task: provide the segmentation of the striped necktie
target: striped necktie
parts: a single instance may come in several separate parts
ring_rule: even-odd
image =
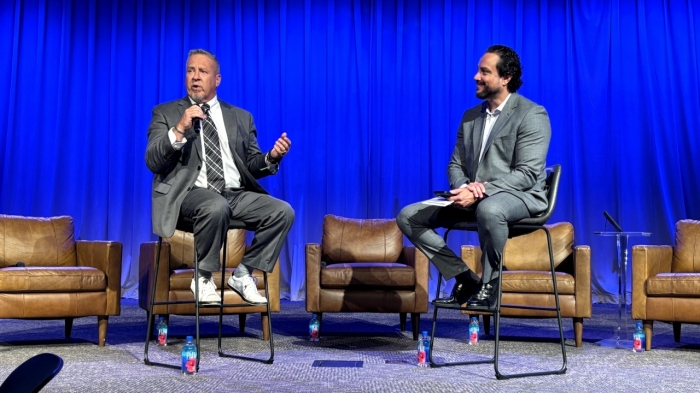
[[[220,141],[217,130],[210,115],[210,108],[208,104],[202,104],[201,107],[207,117],[203,123],[203,130],[205,150],[205,157],[208,188],[220,193],[224,190],[225,186],[223,163],[221,152]]]

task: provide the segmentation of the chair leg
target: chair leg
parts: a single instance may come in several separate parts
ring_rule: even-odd
[[[157,362],[153,362],[149,360],[149,346],[153,335],[155,319],[154,311],[155,301],[155,296],[157,284],[157,280],[160,262],[160,257],[162,245],[162,237],[159,237],[156,252],[156,258],[154,262],[153,277],[149,303],[149,308],[147,312],[146,335],[144,350],[144,364],[164,367],[176,369],[180,369],[181,365],[168,364]],[[105,323],[105,334],[106,332],[106,321]]]
[[[106,338],[108,323],[108,316],[99,316],[97,317],[98,321],[98,345],[101,346],[105,346],[106,342]]]
[[[433,306],[432,326],[430,340],[430,345],[428,353],[428,360],[431,367],[443,367],[463,365],[482,364],[489,363],[493,364],[495,360],[494,357],[487,359],[482,359],[463,361],[438,363],[434,360],[438,357],[434,357],[434,347],[436,327],[438,318],[437,317],[438,312],[441,307],[437,306]],[[442,275],[438,274],[437,290],[436,299],[439,295],[442,280]],[[447,236],[450,230],[448,229],[444,235],[445,242],[447,242]]]
[[[574,327],[575,345],[577,347],[582,347],[582,340],[583,322],[583,318],[574,317],[573,320]]]
[[[407,313],[403,312],[399,314],[400,318],[400,331],[404,332],[406,329]]]
[[[491,320],[491,316],[489,315],[482,315],[483,319],[484,330],[484,334],[490,334]],[[471,320],[471,316],[470,314],[470,318]]]
[[[551,234],[549,230],[546,226],[538,226],[532,229],[542,229],[545,233],[547,238],[550,266],[550,272],[552,279],[554,299],[555,299],[555,307],[552,311],[556,311],[559,331],[561,349],[562,353],[562,365],[560,369],[534,372],[510,374],[502,374],[499,370],[498,354],[499,354],[500,315],[502,295],[503,262],[499,264],[499,280],[498,295],[495,313],[495,345],[494,366],[496,377],[498,380],[514,378],[534,376],[565,374],[567,367],[565,340],[563,329],[560,304],[558,291],[552,246]],[[526,306],[514,305],[508,305],[505,307],[523,308],[527,308]]]
[[[223,312],[225,300],[222,297],[222,302],[219,308],[219,323],[218,346],[218,353],[219,357],[235,358],[240,359],[259,362],[267,364],[272,364],[274,360],[274,343],[271,322],[271,316],[270,299],[267,272],[263,272],[263,276],[265,291],[265,297],[267,300],[266,307],[266,311],[261,312],[262,332],[263,340],[269,342],[270,352],[269,358],[263,359],[233,354],[224,352],[222,345],[222,324]],[[242,333],[245,326],[245,322],[247,313],[239,314],[239,321],[241,332]],[[252,306],[249,304],[226,304],[226,306]],[[224,242],[224,255],[226,255],[226,242]],[[224,273],[222,271],[222,279]]]
[[[243,313],[242,313],[238,315],[239,319],[239,331],[242,335],[245,331],[246,321],[247,314]]]
[[[645,332],[645,350],[650,352],[651,348],[653,329],[653,320],[643,320],[643,328]],[[675,334],[675,328],[674,330],[674,336]],[[680,330],[679,333],[680,335]]]
[[[420,330],[420,313],[411,313],[411,320],[413,339],[415,341],[417,341],[419,336]]]
[[[269,341],[270,337],[270,331],[268,327],[269,326],[268,324],[269,314],[265,312],[264,311],[261,315],[262,328],[263,340],[268,341]]]
[[[74,318],[65,318],[65,326],[64,328],[65,338],[68,339],[70,338],[72,331],[73,324]]]
[[[673,326],[674,340],[676,343],[680,342],[681,334],[681,323],[679,322],[673,322],[672,324]]]

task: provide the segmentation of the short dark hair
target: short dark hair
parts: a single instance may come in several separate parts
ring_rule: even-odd
[[[511,78],[507,86],[508,91],[512,93],[516,92],[523,84],[522,75],[522,69],[519,56],[513,49],[503,45],[493,45],[486,50],[486,53],[493,53],[499,55],[500,59],[496,66],[499,76],[504,77],[510,76]]]
[[[220,65],[218,60],[214,54],[210,52],[203,49],[194,49],[189,51],[187,59],[189,60],[193,55],[199,55],[197,54],[203,55],[209,58],[214,62],[215,66],[215,74],[219,74],[220,72]]]

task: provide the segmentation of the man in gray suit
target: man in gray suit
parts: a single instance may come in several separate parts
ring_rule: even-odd
[[[501,45],[488,47],[480,61],[474,79],[476,83],[476,96],[485,101],[464,113],[458,130],[456,144],[447,170],[451,189],[447,198],[452,204],[444,207],[418,203],[404,207],[397,217],[398,225],[409,240],[431,260],[446,279],[457,278],[450,297],[436,299],[433,304],[453,306],[466,303],[469,309],[494,309],[498,290],[498,269],[508,235],[508,224],[544,211],[547,206],[545,183],[545,163],[551,135],[549,118],[544,108],[516,93],[517,89],[522,85],[520,60],[515,50]],[[467,221],[476,221],[482,254],[483,273],[481,279],[448,247],[434,229]]]
[[[292,143],[284,132],[267,154],[262,154],[257,141],[257,132],[251,113],[218,100],[216,91],[221,79],[219,62],[214,55],[204,50],[191,50],[188,55],[185,80],[187,96],[181,99],[155,106],[148,132],[148,144],[145,158],[147,166],[154,174],[152,189],[152,223],[154,232],[163,237],[172,237],[179,220],[184,217],[193,220],[195,246],[197,254],[199,276],[193,279],[190,287],[193,293],[198,286],[200,303],[220,303],[221,299],[212,280],[212,273],[221,267],[220,252],[231,219],[239,220],[255,230],[254,238],[235,272],[226,283],[245,300],[253,304],[266,304],[266,299],[258,293],[255,280],[250,273],[256,268],[271,273],[294,220],[294,212],[288,203],[272,197],[255,180],[276,173],[282,158],[290,149]]]

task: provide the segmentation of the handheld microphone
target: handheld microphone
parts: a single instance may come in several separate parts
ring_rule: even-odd
[[[194,131],[199,134],[202,130],[203,124],[203,119],[201,118],[194,118],[193,121],[193,125]],[[209,116],[209,110],[210,108],[208,104],[204,103],[200,104],[198,104],[207,116]]]
[[[196,133],[200,133],[202,129],[202,119],[200,118],[193,118],[193,128]]]
[[[622,228],[620,226],[610,215],[607,211],[603,211],[603,213],[605,217],[612,226],[619,232],[623,232]]]

